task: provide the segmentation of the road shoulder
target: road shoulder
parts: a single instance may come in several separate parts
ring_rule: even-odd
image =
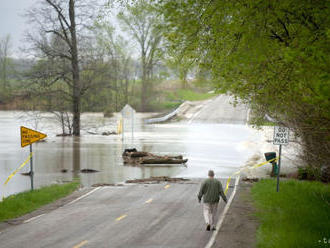
[[[34,211],[24,215],[17,218],[2,222],[0,222],[0,232],[9,227],[15,225],[21,224],[30,219],[38,217],[65,205],[75,200],[93,190],[93,188],[83,188],[85,189],[80,189],[76,190],[69,195],[65,197],[59,199],[49,204],[45,205]]]
[[[215,244],[212,246],[215,248],[248,248],[256,246],[256,232],[258,227],[258,223],[257,219],[254,215],[255,210],[252,204],[250,193],[251,188],[252,184],[248,182],[241,181],[237,187],[237,191],[230,208],[226,216],[223,224],[216,238]]]

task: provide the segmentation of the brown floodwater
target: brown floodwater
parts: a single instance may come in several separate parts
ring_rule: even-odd
[[[129,179],[147,178],[154,176],[175,176],[195,178],[206,177],[208,169],[213,169],[218,177],[227,177],[243,164],[253,152],[246,142],[256,138],[257,132],[251,128],[245,125],[215,124],[196,124],[178,123],[145,125],[143,121],[145,114],[136,114],[134,120],[134,138],[132,132],[131,120],[124,120],[125,136],[123,141],[121,135],[102,136],[102,131],[116,131],[119,118],[118,114],[111,118],[104,118],[101,113],[86,113],[82,115],[82,137],[55,137],[61,130],[59,124],[52,114],[42,114],[34,112],[0,111],[0,195],[5,196],[30,189],[30,177],[21,174],[29,171],[29,163],[21,170],[4,187],[4,182],[11,173],[25,161],[29,154],[29,147],[20,148],[20,125],[48,134],[47,141],[33,144],[34,182],[36,188],[46,185],[68,181],[79,176],[82,185],[87,187],[97,183],[119,183]],[[133,148],[162,155],[166,154],[177,155],[181,154],[189,159],[186,166],[176,165],[162,165],[134,166],[124,165],[121,156],[124,148]],[[91,169],[99,171],[95,173],[81,173],[81,169]]]

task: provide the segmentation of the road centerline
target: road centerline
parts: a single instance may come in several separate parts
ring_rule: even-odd
[[[164,189],[168,189],[171,185],[167,184],[164,188]]]
[[[75,248],[79,248],[83,246],[89,242],[86,240],[83,241],[78,244],[72,247]]]
[[[125,215],[121,215],[120,217],[116,218],[116,221],[119,221],[127,217],[127,214],[123,214]]]

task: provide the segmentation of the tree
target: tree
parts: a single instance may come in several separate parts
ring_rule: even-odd
[[[131,57],[131,50],[129,49],[128,42],[121,36],[115,34],[114,29],[108,21],[104,19],[94,23],[93,32],[95,39],[95,50],[99,51],[102,62],[99,63],[105,68],[103,75],[101,75],[105,83],[104,88],[107,92],[103,91],[100,95],[100,92],[91,92],[90,97],[91,98],[95,96],[95,99],[105,98],[102,103],[107,102],[106,112],[110,114],[114,111],[119,111],[124,105],[128,103],[130,94],[129,90],[129,86],[134,77],[133,74],[134,68],[132,67],[133,61]]]
[[[219,89],[228,91],[250,104],[256,114],[255,123],[259,125],[263,123],[265,114],[271,116],[281,125],[290,127],[299,138],[302,149],[302,156],[305,164],[318,169],[323,180],[330,181],[330,165],[328,157],[330,150],[330,66],[329,28],[330,20],[329,1],[306,1],[287,0],[278,2],[245,0],[241,1],[204,1],[200,0],[184,1],[164,0],[159,3],[159,11],[164,14],[168,30],[166,34],[174,49],[183,56],[187,56],[195,58],[199,66],[211,71]]]
[[[138,43],[139,49],[142,72],[141,82],[142,80],[141,95],[141,111],[146,111],[148,108],[148,99],[151,93],[152,84],[151,82],[151,78],[153,74],[153,68],[160,56],[161,51],[160,46],[162,39],[162,30],[160,26],[161,18],[157,14],[148,0],[137,0],[133,5],[127,4],[126,7],[126,11],[119,13],[118,18],[125,30],[129,32],[132,38]]]
[[[13,66],[10,57],[10,51],[11,47],[10,36],[8,35],[3,38],[0,39],[0,74],[1,84],[3,91],[7,92],[7,89],[8,91],[10,85],[9,84],[8,76]]]
[[[73,125],[73,135],[80,136],[80,124],[81,102],[81,98],[85,90],[80,78],[81,66],[79,58],[79,46],[78,42],[82,42],[83,29],[85,28],[92,15],[90,13],[91,8],[87,1],[79,0],[46,0],[39,3],[39,5],[28,12],[28,16],[30,20],[38,29],[38,34],[28,33],[28,39],[31,43],[38,56],[42,58],[46,58],[53,63],[57,62],[58,64],[62,63],[67,66],[63,66],[57,71],[53,70],[54,74],[51,75],[53,80],[48,83],[52,84],[61,80],[67,84],[71,90],[70,98],[72,103]]]

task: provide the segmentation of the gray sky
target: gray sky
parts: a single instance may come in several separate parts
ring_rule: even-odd
[[[12,47],[10,56],[17,57],[21,57],[25,55],[18,49],[24,47],[24,33],[29,29],[31,30],[27,21],[27,18],[23,16],[29,8],[30,8],[40,0],[0,0],[0,39],[9,34],[11,38],[11,47]],[[116,32],[124,36],[126,35],[120,31],[119,26],[116,20],[115,15],[118,11],[118,6],[114,6],[114,16],[110,17],[110,23],[116,27]],[[98,0],[100,2],[104,4],[105,0]]]
[[[22,47],[23,37],[24,39],[24,33],[28,28],[28,24],[25,17],[21,16],[25,13],[26,9],[30,8],[37,0],[0,0],[0,37],[2,38],[8,34],[11,36],[12,52],[12,56],[18,56],[20,52],[19,51],[19,47]]]

